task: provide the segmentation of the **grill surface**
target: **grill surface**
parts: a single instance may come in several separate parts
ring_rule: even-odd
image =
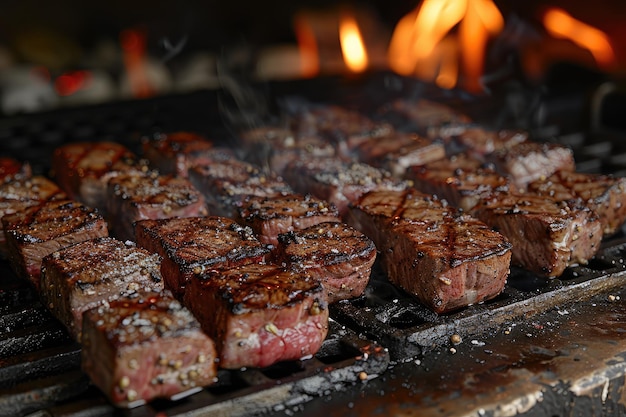
[[[175,401],[159,401],[130,410],[114,410],[80,370],[80,347],[71,341],[60,324],[40,305],[36,294],[16,278],[5,263],[0,263],[0,415],[24,415],[43,409],[53,416],[157,415],[162,412],[172,416],[211,413],[218,415],[246,415],[260,413],[288,414],[315,398],[322,398],[334,392],[358,392],[363,378],[371,380],[380,375],[396,375],[389,365],[427,361],[447,347],[451,334],[458,334],[464,339],[493,333],[517,321],[552,312],[560,307],[622,288],[626,271],[623,259],[626,249],[621,233],[603,244],[603,249],[588,265],[569,268],[560,279],[545,280],[521,270],[513,269],[504,292],[494,300],[443,316],[435,315],[390,283],[376,268],[364,297],[332,306],[330,333],[320,352],[310,360],[284,363],[262,370],[222,371],[217,385]],[[415,82],[383,75],[357,80],[322,79],[311,81],[284,83],[258,88],[250,94],[256,99],[233,106],[227,91],[197,93],[75,109],[68,109],[33,115],[0,119],[1,154],[31,161],[35,172],[47,175],[52,148],[69,141],[112,140],[138,151],[139,138],[154,131],[194,130],[218,141],[229,143],[233,126],[260,123],[270,117],[274,106],[295,92],[310,99],[348,105],[370,112],[386,100],[399,95],[427,95],[462,107],[471,104],[472,117],[490,115],[490,120],[511,121],[511,110],[494,99],[482,100],[455,92],[441,92]],[[544,118],[538,126],[526,125],[537,138],[565,143],[574,148],[579,171],[626,173],[626,150],[609,135],[593,136],[564,124],[552,125]],[[269,91],[273,94],[271,104],[258,107]]]

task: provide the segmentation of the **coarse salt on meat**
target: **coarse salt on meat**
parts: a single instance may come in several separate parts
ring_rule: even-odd
[[[79,342],[81,338],[83,312],[119,298],[126,293],[130,294],[139,290],[160,292],[165,288],[160,271],[160,257],[136,246],[108,237],[102,237],[85,241],[55,252],[45,257],[42,262],[42,269],[40,294],[43,304],[66,326],[70,334]]]
[[[7,240],[9,262],[16,275],[31,282],[35,288],[39,290],[42,259],[53,252],[83,241],[95,238],[109,236],[106,222],[97,211],[78,202],[70,200],[51,200],[9,215],[5,215],[2,220]]]
[[[198,322],[169,292],[136,292],[87,311],[84,316],[81,358],[81,366],[91,380],[107,397],[117,407],[133,407],[158,398],[170,399],[215,383],[217,379],[215,343],[202,331]]]

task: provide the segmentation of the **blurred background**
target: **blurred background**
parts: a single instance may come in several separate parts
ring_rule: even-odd
[[[0,16],[0,112],[8,115],[118,100],[143,98],[202,89],[218,88],[228,74],[237,73],[255,81],[284,80],[323,76],[348,76],[375,71],[388,71],[433,83],[444,89],[458,88],[476,93],[487,93],[494,84],[513,77],[531,85],[544,83],[558,65],[567,69],[558,75],[566,82],[574,83],[601,78],[621,80],[626,70],[626,2],[615,0],[581,1],[425,0],[299,1],[276,0],[256,1],[143,0],[137,1],[3,0]]]

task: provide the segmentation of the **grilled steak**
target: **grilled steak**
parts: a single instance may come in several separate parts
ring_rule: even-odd
[[[251,227],[261,242],[276,246],[278,242],[278,235],[290,231],[303,229],[316,224],[324,222],[340,221],[337,209],[330,203],[315,198],[308,195],[289,194],[273,197],[252,197],[244,202],[238,212],[238,219],[240,223]]]
[[[439,136],[439,130],[443,128],[449,129],[452,127],[464,128],[464,126],[472,123],[471,119],[466,115],[445,104],[423,99],[398,99],[380,109],[384,117],[397,119],[399,115],[403,123],[409,125],[405,127],[431,138],[435,138]]]
[[[584,205],[596,212],[602,224],[604,236],[612,235],[619,229],[626,219],[626,178],[573,172],[569,171],[558,171],[550,177],[533,182],[528,185],[528,192],[550,197],[558,202],[566,202],[571,205]]]
[[[328,311],[326,294],[320,282],[314,279],[305,272],[296,272],[265,264],[251,264],[229,269],[209,271],[205,274],[194,277],[189,283],[189,289],[185,294],[185,304],[199,320],[204,331],[215,340],[220,360],[220,368],[237,369],[243,367],[265,367],[280,361],[300,359],[316,353],[326,336],[328,328]]]
[[[206,200],[210,214],[220,216],[233,218],[237,216],[237,211],[247,197],[253,196],[264,197],[273,197],[292,193],[291,187],[279,177],[261,172],[258,168],[251,164],[235,159],[218,161],[203,165],[196,165],[189,172],[189,179],[196,188],[201,191]]]
[[[569,206],[563,203],[559,203],[545,196],[531,195],[500,194],[488,199],[484,199],[472,210],[472,214],[500,232],[508,238],[513,245],[512,263],[525,268],[541,276],[554,277],[561,275],[567,266],[580,263],[585,263],[597,252],[602,236],[602,226],[596,214],[588,208]]]
[[[364,195],[352,209],[350,219],[355,226],[373,239],[380,253],[381,263],[390,281],[413,295],[436,313],[444,313],[492,298],[503,290],[509,271],[511,255],[511,245],[504,236],[492,230],[485,224],[467,215],[461,214],[424,195],[412,190],[401,192],[372,192]]]
[[[446,200],[449,204],[467,211],[477,204],[480,199],[486,197],[495,192],[508,190],[509,183],[507,178],[497,173],[490,165],[481,163],[479,160],[463,154],[459,154],[423,165],[410,167],[405,177],[413,182],[415,188],[427,194],[434,194],[441,200]]]
[[[320,157],[330,157],[335,155],[335,148],[328,142],[317,136],[297,136],[293,131],[284,128],[270,127],[264,127],[243,132],[240,137],[245,148],[246,159],[257,166],[264,167],[266,171],[273,172],[279,175],[283,175],[285,169],[292,161]]]
[[[408,186],[406,182],[392,178],[390,174],[386,171],[378,169],[366,164],[355,162],[348,162],[335,158],[319,158],[303,161],[297,161],[290,165],[284,176],[286,181],[298,192],[304,194],[309,193],[323,200],[331,202],[338,208],[340,214],[343,218],[348,212],[348,205],[367,192],[374,190],[402,190]]]
[[[104,219],[95,210],[75,201],[69,200],[51,200],[38,205],[29,207],[21,211],[4,216],[2,220],[7,240],[8,258],[12,268],[18,276],[31,282],[37,290],[40,286],[40,276],[42,259],[53,252],[83,241],[108,235],[107,225]]]
[[[213,143],[204,137],[198,134],[190,132],[175,132],[171,133],[160,133],[149,139],[145,137],[142,143],[143,155],[150,161],[151,166],[156,168],[163,175],[174,175],[187,178],[188,174],[188,169],[196,163],[206,163],[207,158],[211,160],[210,154],[213,149]]]
[[[160,270],[160,259],[158,255],[152,254],[145,250],[108,237],[102,237],[85,241],[55,252],[43,258],[42,265],[40,294],[43,304],[66,326],[73,337],[80,342],[81,338],[83,312],[119,298],[123,294],[140,290],[160,292],[164,288]]]
[[[383,138],[373,138],[361,143],[357,150],[358,158],[362,161],[374,166],[387,170],[397,177],[402,177],[409,166],[418,165],[422,165],[445,157],[445,150],[442,143],[433,141],[414,134],[397,132]]]
[[[277,249],[277,261],[295,270],[304,270],[321,281],[328,294],[328,303],[352,298],[362,295],[371,275],[371,269],[376,257],[376,248],[371,240],[360,232],[345,224],[336,222],[321,223],[301,230],[292,231],[278,236],[279,242]]]
[[[61,199],[66,199],[67,197],[56,184],[44,177],[38,175],[27,178],[21,178],[19,174],[15,179],[0,183],[0,218],[6,215],[18,212],[32,206],[37,205],[48,200]],[[7,257],[7,248],[4,230],[0,223],[0,253],[3,257]]]
[[[375,122],[359,112],[332,105],[320,105],[303,111],[298,114],[294,123],[296,132],[299,137],[307,137],[318,136],[332,143],[339,155],[349,157],[362,142],[375,138],[382,138],[392,134],[394,130],[392,126],[385,122]]]
[[[0,183],[13,181],[16,180],[23,180],[32,177],[32,170],[30,164],[26,163],[22,163],[12,158],[6,157],[0,157]]]
[[[108,180],[119,173],[129,171],[146,171],[145,163],[140,162],[133,153],[124,146],[113,142],[78,142],[68,144],[55,149],[52,160],[52,168],[55,180],[70,198],[81,202],[93,208],[98,208],[104,216],[106,212],[106,193]]]
[[[165,282],[166,288],[170,289],[177,298],[182,298],[188,281],[193,274],[197,274],[213,268],[229,268],[249,263],[263,263],[270,250],[256,239],[250,228],[240,226],[233,220],[221,217],[209,216],[210,217],[178,218],[155,220],[144,220],[136,223],[136,236],[138,245],[162,256],[161,269]]]
[[[198,321],[168,293],[146,293],[140,292],[123,297],[87,311],[84,316],[83,326],[82,367],[95,385],[117,406],[132,407],[159,397],[170,398],[215,382],[217,373],[215,345],[213,341],[201,331]]]
[[[528,183],[547,177],[560,170],[569,171],[575,171],[575,164],[572,150],[564,146],[550,143],[540,143],[527,141],[516,145],[509,149],[501,149],[486,156],[486,160],[494,165],[496,171],[502,175],[509,177],[512,184],[519,190],[524,190]]]
[[[111,218],[116,220],[111,222],[111,231],[113,235],[121,240],[134,240],[134,222],[145,219],[156,219],[178,217],[192,217],[206,215],[207,213],[203,196],[185,178],[148,174],[124,173],[110,179],[108,186],[108,211]]]
[[[528,139],[528,133],[523,131],[509,130],[490,130],[478,125],[453,125],[455,126],[443,127],[436,130],[437,138],[442,140],[446,145],[447,154],[451,155],[462,153],[469,154],[477,158],[482,159],[488,154],[501,150],[505,151]]]

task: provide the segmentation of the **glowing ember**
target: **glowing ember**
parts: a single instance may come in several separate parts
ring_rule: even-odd
[[[354,72],[362,72],[368,67],[368,58],[364,43],[356,20],[352,14],[343,14],[340,23],[339,32],[341,47],[344,60],[348,68]]]
[[[574,18],[566,12],[557,8],[552,8],[545,13],[543,20],[544,25],[549,33],[553,36],[570,40],[579,46],[590,51],[597,63],[602,66],[607,66],[613,63],[615,59],[614,52],[608,37],[605,33],[589,25]]]
[[[500,32],[504,25],[503,19],[493,0],[424,0],[420,6],[401,19],[394,30],[389,49],[389,64],[391,69],[402,75],[413,75],[431,81],[444,88],[451,88],[456,85],[458,76],[458,55],[462,57],[464,80],[464,88],[475,92],[480,89],[480,77],[482,73],[484,54],[488,38]],[[458,24],[458,39],[451,36],[451,32]],[[453,44],[458,43],[459,49]]]

